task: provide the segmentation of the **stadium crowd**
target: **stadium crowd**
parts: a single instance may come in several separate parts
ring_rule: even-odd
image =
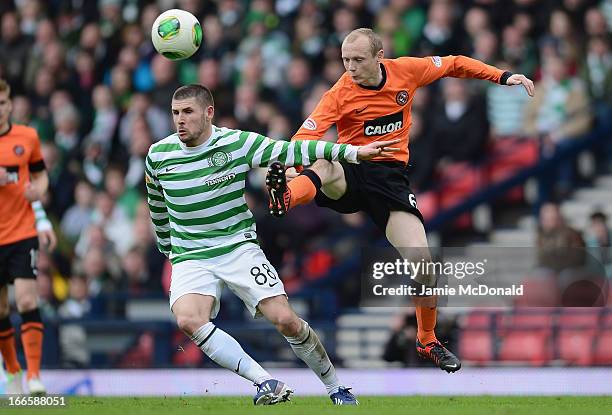
[[[167,292],[170,268],[156,248],[144,196],[144,158],[150,145],[173,132],[169,107],[173,91],[180,85],[198,82],[210,87],[216,100],[216,124],[259,132],[275,139],[289,139],[323,94],[344,73],[339,48],[344,35],[356,27],[372,27],[383,36],[386,57],[464,54],[501,68],[518,71],[538,82],[536,99],[530,100],[522,88],[508,89],[484,82],[447,79],[418,91],[413,104],[411,138],[412,175],[415,189],[424,191],[436,185],[436,173],[455,162],[480,163],[492,142],[519,138],[540,139],[543,157],[550,155],[597,124],[610,120],[612,104],[611,2],[595,0],[481,0],[463,1],[441,0],[277,0],[157,0],[8,0],[0,2],[0,77],[11,83],[14,107],[13,122],[37,128],[50,178],[50,190],[43,203],[61,241],[56,252],[41,255],[39,280],[45,316],[76,317],[98,315],[121,317],[124,312],[121,300],[99,309],[90,300],[102,293],[136,295]],[[342,215],[311,205],[298,208],[283,222],[268,216],[262,171],[249,176],[249,203],[255,215],[262,246],[283,277],[288,294],[326,274],[331,267],[379,235],[362,214]],[[189,60],[174,63],[156,54],[150,41],[150,29],[159,12],[176,6],[198,16],[204,31],[204,46]],[[572,165],[562,166],[552,179],[561,195],[572,186]]]

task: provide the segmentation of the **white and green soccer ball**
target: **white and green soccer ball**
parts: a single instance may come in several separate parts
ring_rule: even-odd
[[[198,49],[202,42],[202,29],[200,24],[196,17],[187,11],[178,9],[172,9],[166,11],[159,15],[153,24],[151,32],[151,36],[152,42],[155,48],[161,55],[170,60],[180,60],[185,59],[193,55]]]

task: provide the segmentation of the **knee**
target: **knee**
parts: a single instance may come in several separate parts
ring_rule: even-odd
[[[308,169],[312,171],[318,175],[320,179],[323,184],[333,182],[336,178],[336,171],[334,163],[330,162],[331,161],[319,159],[311,166]]]
[[[209,321],[200,317],[194,314],[179,314],[174,317],[176,317],[177,324],[180,329],[186,334],[190,336],[199,328],[205,324]]]
[[[302,322],[295,313],[290,310],[286,310],[277,314],[272,320],[272,323],[283,336],[290,337],[294,337],[298,335],[300,331]]]

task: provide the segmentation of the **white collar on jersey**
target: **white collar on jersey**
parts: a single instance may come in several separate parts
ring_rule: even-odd
[[[193,147],[187,147],[179,138],[179,144],[185,152],[193,153],[200,152],[207,148],[213,141],[221,135],[221,129],[212,124],[212,132],[209,138],[203,143],[197,146]]]

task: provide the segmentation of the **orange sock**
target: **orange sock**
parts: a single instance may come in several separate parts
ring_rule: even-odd
[[[434,330],[435,328],[437,316],[437,307],[416,306],[417,330],[417,337],[420,343],[426,345],[437,340]]]
[[[41,321],[38,313],[38,309],[21,314],[24,322],[21,326],[21,338],[27,365],[27,379],[35,378],[39,377],[42,354],[43,331],[44,327]],[[26,314],[30,317],[35,313],[38,317],[37,322],[35,318],[27,318]]]
[[[310,177],[306,175],[302,174],[297,177],[287,184],[290,191],[290,201],[289,205],[291,209],[292,208],[299,205],[308,203],[316,197],[317,189]]]
[[[6,365],[7,372],[11,374],[15,373],[21,370],[17,357],[15,341],[14,330],[10,325],[10,320],[8,324],[10,328],[0,331],[0,351],[3,359]]]

